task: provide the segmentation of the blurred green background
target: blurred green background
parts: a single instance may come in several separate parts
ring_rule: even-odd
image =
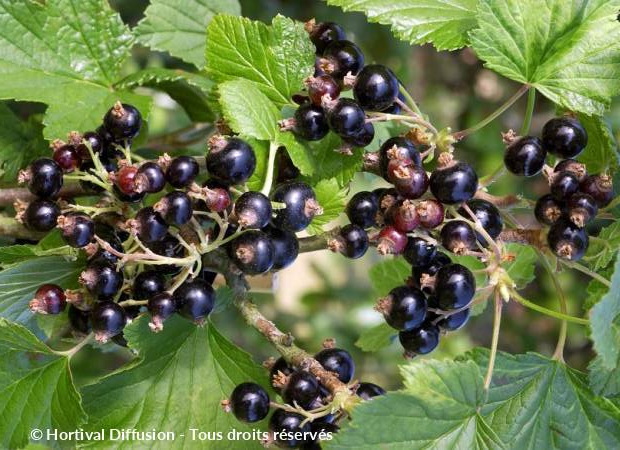
[[[373,250],[363,258],[354,262],[326,252],[302,255],[294,265],[280,273],[274,281],[261,276],[255,281],[256,299],[264,313],[282,329],[292,332],[300,346],[311,352],[318,351],[324,338],[334,337],[339,345],[351,351],[357,363],[357,379],[375,382],[389,389],[399,388],[398,365],[402,363],[402,348],[396,343],[378,353],[363,353],[354,344],[361,333],[383,320],[372,308],[376,299],[368,278],[369,267],[381,260]],[[413,47],[394,38],[387,27],[367,23],[365,16],[357,13],[344,13],[317,0],[241,0],[243,15],[267,22],[278,13],[303,21],[313,18],[339,22],[347,31],[349,38],[359,44],[366,54],[366,61],[389,65],[406,85],[422,109],[438,127],[451,126],[453,130],[466,128],[484,118],[520,87],[486,70],[471,51],[437,52],[430,46]],[[514,353],[534,351],[550,355],[554,349],[560,323],[510,302],[505,308],[499,348]],[[524,97],[499,119],[458,146],[458,156],[473,163],[481,176],[491,173],[502,163],[502,145],[500,131],[520,128],[525,107]],[[466,328],[443,339],[439,350],[432,354],[431,358],[451,358],[476,346],[489,346],[492,323],[491,307],[482,314],[472,319]],[[232,309],[214,315],[214,320],[220,330],[260,361],[275,354],[259,335],[244,324]],[[150,136],[162,135],[190,124],[184,113],[166,94],[154,93],[155,105],[149,125]],[[82,383],[103,370],[121,364],[130,356],[126,350],[118,348],[105,352],[106,358],[93,358],[93,350],[81,353],[75,361],[76,379]],[[570,326],[566,354],[567,363],[583,370],[593,353],[582,327]],[[547,188],[543,178],[525,183],[510,175],[505,175],[490,190],[497,194],[512,192],[534,199],[543,194]],[[125,68],[128,74],[139,68],[155,66],[190,69],[186,64],[167,55],[136,47],[132,63]],[[556,291],[548,274],[539,266],[536,281],[523,292],[524,296],[553,309],[557,308]],[[560,282],[568,296],[571,314],[581,315],[588,280],[575,273],[560,275]],[[112,6],[119,11],[124,21],[133,26],[141,19],[148,0],[111,0]],[[536,134],[553,114],[553,106],[539,96],[531,131]],[[381,185],[382,181],[371,175],[358,175],[351,188],[351,193]],[[39,105],[13,104],[25,116],[40,111]],[[531,211],[515,215],[522,224],[533,223]],[[614,129],[620,129],[617,103],[610,117],[615,118]]]

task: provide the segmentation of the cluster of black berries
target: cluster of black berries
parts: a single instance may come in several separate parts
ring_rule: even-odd
[[[535,207],[535,216],[540,223],[549,226],[547,237],[549,247],[557,256],[571,260],[578,260],[585,254],[589,241],[587,232],[584,227],[596,217],[599,207],[607,206],[613,198],[612,178],[604,174],[588,175],[586,166],[574,159],[583,152],[587,145],[588,137],[586,131],[578,120],[571,117],[560,117],[552,119],[544,125],[541,139],[530,136],[512,139],[506,150],[504,161],[509,171],[517,175],[532,176],[544,171],[549,181],[550,193],[545,195],[538,200]],[[545,166],[548,152],[559,159],[554,168]]]
[[[343,417],[342,413],[325,407],[332,401],[332,395],[328,389],[320,383],[316,377],[306,370],[290,366],[283,358],[279,358],[270,368],[270,381],[274,389],[282,398],[286,406],[271,403],[269,396],[265,389],[257,384],[249,382],[238,385],[225,403],[238,420],[250,423],[259,421],[266,418],[272,405],[275,410],[269,421],[269,430],[275,433],[315,432],[315,437],[319,432],[336,433],[339,429],[338,423]],[[348,384],[352,382],[355,369],[355,364],[350,354],[346,350],[330,347],[322,350],[314,356],[324,369],[333,373],[343,383]],[[376,396],[385,394],[384,390],[375,384],[366,382],[353,382],[351,388],[362,400],[368,400]],[[274,434],[275,442],[284,447],[320,448],[319,442],[310,440],[310,433],[305,440],[288,439],[282,434]],[[309,420],[294,409],[300,409],[315,413],[315,420]]]
[[[130,105],[118,103],[104,116],[103,125],[94,132],[69,134],[69,143],[54,141],[54,159],[39,158],[19,175],[38,199],[28,204],[16,204],[17,216],[30,229],[43,232],[58,227],[67,245],[84,250],[88,257],[87,265],[80,278],[83,290],[65,292],[57,285],[41,285],[30,305],[32,311],[50,314],[60,313],[70,302],[69,319],[74,329],[83,333],[93,332],[101,343],[111,339],[123,343],[122,331],[127,322],[138,315],[144,306],[152,314],[151,329],[161,331],[164,321],[175,312],[198,324],[203,323],[214,307],[215,293],[212,284],[216,274],[204,268],[194,274],[194,267],[200,267],[200,255],[222,246],[243,273],[253,275],[279,270],[291,264],[297,257],[299,246],[295,233],[306,228],[321,209],[311,188],[305,183],[288,179],[275,186],[270,197],[260,192],[247,191],[233,198],[239,190],[230,187],[245,184],[256,168],[256,157],[251,146],[239,138],[216,135],[209,140],[209,150],[205,160],[208,177],[202,186],[196,183],[201,174],[198,160],[190,156],[171,157],[164,155],[157,160],[131,164],[130,143],[139,133],[142,120],[139,111]],[[64,176],[69,173],[89,191],[101,195],[96,206],[81,207],[58,199]],[[200,238],[190,246],[182,236]]]

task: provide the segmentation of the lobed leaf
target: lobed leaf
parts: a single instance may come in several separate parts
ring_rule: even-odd
[[[341,188],[336,179],[329,179],[321,181],[313,187],[318,202],[321,206],[323,210],[322,214],[314,217],[310,225],[306,230],[310,234],[320,234],[324,232],[324,226],[339,216],[343,210],[346,203],[346,190]]]

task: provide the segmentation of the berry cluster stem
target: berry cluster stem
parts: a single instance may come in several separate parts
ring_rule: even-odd
[[[264,183],[261,192],[264,196],[269,196],[273,182],[273,178],[275,166],[275,160],[279,146],[271,141],[269,148],[268,164]]]
[[[494,300],[494,317],[492,339],[491,347],[486,375],[484,381],[484,388],[486,392],[489,389],[492,379],[499,339],[503,301],[501,297],[499,289],[496,288]]]

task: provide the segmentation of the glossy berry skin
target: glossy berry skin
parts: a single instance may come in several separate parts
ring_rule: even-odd
[[[271,202],[269,198],[260,192],[249,191],[242,194],[235,203],[234,211],[239,225],[243,228],[263,228],[267,226],[271,220],[272,212]]]
[[[363,228],[370,228],[376,225],[376,218],[379,208],[377,196],[373,192],[363,191],[355,194],[349,201],[346,208],[346,214],[350,222]]]
[[[546,194],[538,199],[535,205],[534,212],[536,219],[542,224],[547,225],[551,225],[557,221],[561,217],[564,206],[564,202],[559,202],[550,194]]]
[[[295,234],[289,231],[281,230],[271,226],[269,226],[263,229],[272,242],[274,250],[274,261],[271,270],[273,271],[277,271],[287,267],[294,262],[298,255],[299,251],[299,243]]]
[[[371,192],[377,196],[379,208],[380,213],[384,214],[390,208],[398,202],[399,195],[395,188],[378,188]]]
[[[135,203],[139,202],[144,198],[145,194],[144,192],[142,193],[134,192],[129,194],[121,191],[117,184],[114,184],[113,188],[114,194],[121,202],[128,203]]]
[[[390,182],[387,171],[390,160],[395,159],[412,161],[414,165],[421,166],[422,163],[420,154],[416,145],[408,138],[397,136],[386,140],[381,146],[379,150],[379,162],[381,175],[388,181]]]
[[[274,256],[275,252],[273,244],[268,235],[261,231],[257,230],[251,230],[242,234],[230,243],[229,254],[234,263],[246,274],[251,275],[256,275],[264,273],[270,270],[274,263]]]
[[[91,313],[90,318],[92,327],[96,340],[103,343],[107,342],[111,338],[121,333],[127,322],[127,317],[125,312],[122,307],[115,303],[111,302],[98,302],[94,307]]]
[[[386,321],[391,327],[401,331],[414,329],[422,325],[427,316],[427,304],[425,296],[423,292],[416,288],[405,286],[393,288],[386,299],[384,316]]]
[[[393,206],[388,211],[386,215],[386,223],[388,223],[402,233],[407,233],[412,231],[420,225],[420,220],[416,210],[416,205],[408,199],[403,201],[399,201]]]
[[[90,312],[81,310],[70,304],[68,308],[68,319],[70,324],[73,331],[79,334],[86,335],[91,332],[90,316]]]
[[[138,172],[138,168],[134,166],[125,166],[120,168],[116,175],[116,179],[115,183],[119,190],[124,194],[130,195],[136,193],[135,184],[135,178]]]
[[[348,137],[342,137],[343,142],[353,147],[357,147],[362,148],[367,146],[371,144],[373,140],[375,135],[375,131],[373,123],[365,123],[361,130],[360,130],[352,136]]]
[[[28,183],[28,188],[32,194],[40,198],[50,198],[56,196],[60,190],[63,184],[63,172],[60,166],[53,160],[49,158],[39,158],[32,163],[29,168],[30,176]]]
[[[155,209],[160,213],[168,224],[179,226],[183,225],[189,222],[193,215],[192,199],[183,191],[172,191],[166,195],[155,205]]]
[[[452,220],[444,225],[440,233],[441,242],[444,248],[457,254],[462,254],[470,250],[474,250],[476,247],[476,235],[473,229],[467,222],[460,220]]]
[[[315,355],[315,359],[327,370],[336,373],[340,382],[347,383],[352,380],[355,370],[355,364],[349,352],[343,349],[335,348],[328,348],[321,351]]]
[[[166,280],[162,274],[154,270],[147,270],[138,274],[133,283],[132,294],[133,292],[133,298],[137,300],[147,300],[155,295],[164,291],[165,289]]]
[[[78,151],[75,146],[69,145],[65,145],[54,150],[53,159],[64,172],[68,173],[72,172],[80,166],[82,162],[82,159],[79,155]]]
[[[366,401],[371,399],[374,397],[383,395],[387,394],[385,390],[379,386],[373,383],[367,382],[360,382],[358,387],[356,391],[356,395]]]
[[[348,224],[341,228],[337,242],[340,244],[336,247],[343,247],[337,249],[345,256],[351,259],[356,259],[362,257],[368,249],[369,243],[368,235],[364,229],[354,224]]]
[[[29,304],[30,311],[46,314],[51,314],[53,315],[61,313],[66,308],[66,297],[64,291],[60,286],[53,284],[45,284],[40,286],[35,293],[33,300]]]
[[[58,218],[60,214],[60,208],[54,202],[46,200],[35,200],[30,203],[26,209],[23,218],[24,223],[27,228],[36,231],[44,232],[52,230],[56,226]]]
[[[585,164],[573,159],[566,159],[559,162],[554,168],[554,173],[569,172],[576,176],[580,182],[584,180],[587,175],[587,169]]]
[[[256,422],[265,418],[269,414],[270,400],[268,394],[261,386],[255,383],[245,382],[236,386],[231,395],[230,400],[230,405],[233,413],[237,419],[243,422],[250,423]]]
[[[277,433],[277,444],[282,447],[292,448],[296,448],[304,444],[305,440],[299,439],[295,439],[296,436],[305,436],[297,433],[310,433],[310,424],[306,423],[302,426],[304,422],[305,418],[298,414],[286,411],[282,409],[276,409],[269,420],[269,430],[274,433]]]
[[[487,233],[492,239],[496,239],[500,234],[503,229],[503,221],[500,213],[496,206],[486,200],[478,199],[473,199],[467,202],[467,205],[471,211]],[[485,247],[489,245],[486,239],[480,233],[476,232],[478,241]],[[464,208],[459,208],[458,213],[469,220],[474,220]]]
[[[330,45],[329,44],[323,53],[323,57],[330,61],[333,65],[333,69],[330,74],[337,79],[342,78],[350,72],[353,75],[357,75],[364,65],[364,55],[357,45],[347,40],[333,41]]]
[[[388,68],[382,65],[375,64],[365,66],[357,76],[353,90],[354,96],[362,108],[366,110],[382,111],[390,107],[399,94],[399,83],[393,72]]]
[[[163,330],[163,322],[177,311],[173,296],[168,292],[161,292],[148,298],[147,308],[152,317],[149,327],[155,332]]]
[[[166,236],[168,229],[168,225],[161,215],[151,207],[147,207],[138,211],[135,217],[135,221],[137,225],[137,234],[141,241],[145,243],[150,243],[158,241],[162,239]]]
[[[572,195],[567,202],[567,215],[572,222],[579,227],[583,227],[592,221],[596,216],[598,212],[598,207],[593,197],[587,194],[578,192]]]
[[[547,235],[547,241],[550,248],[558,257],[574,261],[581,259],[584,255],[588,247],[589,243],[588,235],[584,228],[578,227],[567,218],[561,218],[551,226]]]
[[[312,78],[308,83],[307,87],[308,89],[308,95],[312,104],[318,107],[322,106],[323,95],[329,95],[330,99],[335,100],[339,97],[341,90],[340,84],[335,79],[329,75],[321,75],[321,76]]]
[[[460,329],[465,326],[469,319],[470,315],[470,309],[468,308],[450,315],[444,318],[437,323],[438,327],[443,331],[450,332],[456,331]]]
[[[332,22],[320,22],[313,26],[309,33],[310,39],[315,46],[317,54],[322,54],[327,46],[333,42],[344,40],[346,36],[342,27],[336,23]]]
[[[213,309],[215,300],[215,293],[211,285],[199,278],[184,282],[173,294],[174,303],[179,314],[183,317],[192,321],[198,325],[202,325]]]
[[[543,146],[548,152],[563,158],[574,158],[580,154],[586,147],[588,140],[587,132],[578,120],[568,117],[561,117],[552,119],[545,124],[542,131],[542,142]]]
[[[256,158],[252,147],[244,141],[238,138],[231,137],[223,148],[219,149],[212,149],[207,155],[206,163],[209,174],[214,178],[227,185],[241,184],[249,179],[256,167]]]
[[[315,376],[305,371],[299,371],[295,372],[289,376],[288,382],[283,390],[282,395],[286,403],[293,405],[295,402],[303,407],[309,406],[319,394],[319,384]]]
[[[418,203],[416,210],[420,219],[421,226],[427,229],[434,229],[443,223],[445,216],[445,211],[443,205],[438,201],[434,199],[427,199]]]
[[[166,181],[172,186],[176,188],[183,188],[189,186],[196,178],[199,172],[199,165],[195,158],[188,156],[180,156],[173,159],[166,170],[165,175]]]
[[[75,248],[80,248],[85,246],[93,240],[95,232],[95,227],[94,223],[90,217],[84,214],[74,213],[69,213],[63,217],[63,220],[58,220],[61,230],[61,235],[67,244]]]
[[[273,221],[274,226],[281,229],[294,232],[299,232],[306,228],[310,223],[316,212],[317,203],[315,195],[311,187],[304,183],[300,182],[288,182],[276,186],[271,196],[272,201],[286,204],[286,208],[274,210],[275,214]]]
[[[432,172],[430,179],[430,188],[433,195],[441,202],[445,204],[454,204],[464,202],[470,200],[474,195],[478,187],[478,176],[472,167],[467,162],[455,162],[445,168],[439,168]]]
[[[270,377],[269,375],[270,382],[276,391],[276,392],[281,393],[281,388],[273,385],[274,379],[280,371],[285,376],[291,375],[295,370],[290,366],[288,364],[282,356],[276,360],[274,364],[270,370]]]
[[[423,167],[418,166],[408,167],[408,175],[405,179],[397,180],[394,182],[396,189],[401,196],[408,199],[417,199],[423,196],[428,189],[430,181],[428,176]]]
[[[429,264],[425,266],[412,266],[412,276],[415,283],[419,283],[419,282],[423,274],[431,276],[435,276],[440,269],[445,266],[452,263],[450,257],[445,254],[446,253],[438,252],[436,254]]]
[[[404,258],[414,267],[423,267],[431,264],[437,253],[437,246],[424,239],[417,237],[409,237],[407,243],[406,247],[403,253]]]
[[[326,114],[321,107],[310,103],[307,103],[302,105],[295,111],[293,132],[302,139],[309,141],[319,140],[326,136],[329,131]]]
[[[614,197],[612,178],[606,175],[597,174],[588,176],[581,182],[580,187],[581,192],[591,195],[595,200],[599,208],[604,208],[610,204]]]
[[[161,167],[157,163],[148,161],[142,164],[138,169],[135,179],[134,191],[138,192],[155,193],[162,191],[166,183],[166,177]]]
[[[337,102],[327,113],[327,118],[329,126],[336,134],[343,138],[352,138],[364,128],[366,118],[364,111],[356,101],[346,98],[340,98]]]
[[[148,248],[152,250],[156,254],[170,258],[183,258],[185,255],[185,250],[178,240],[174,236],[167,234],[162,240],[153,242],[147,244]],[[171,264],[169,265],[158,265],[154,266],[154,269],[164,274],[174,275],[181,271],[181,267],[177,265]]]
[[[463,308],[471,302],[475,293],[476,287],[475,279],[471,271],[465,267],[459,264],[448,264],[439,269],[436,275],[436,281],[435,292],[440,308],[444,310],[451,310]]]
[[[539,139],[535,137],[528,136],[519,139],[509,145],[506,150],[504,156],[504,163],[507,169],[512,173],[516,175],[529,177],[539,174],[544,165],[547,153]]]
[[[391,226],[387,226],[382,228],[379,234],[379,238],[377,248],[380,254],[401,254],[405,249],[407,242],[407,234],[402,232]]]
[[[83,134],[82,140],[87,142],[90,146],[94,154],[99,154],[103,151],[104,143],[103,139],[97,132],[93,131],[88,131]],[[76,148],[79,157],[83,160],[87,160],[91,159],[90,153],[86,145],[82,143],[76,146]]]
[[[117,271],[113,266],[104,264],[89,264],[80,276],[80,280],[88,290],[92,294],[101,299],[109,299],[116,295],[123,285],[124,277],[122,271]]]
[[[550,186],[551,195],[558,201],[566,201],[575,193],[579,190],[580,183],[576,176],[568,172],[562,172],[555,176]]]
[[[437,326],[430,323],[425,323],[422,327],[413,329],[408,331],[401,331],[399,334],[399,340],[404,349],[409,353],[419,355],[424,355],[432,352],[439,345],[439,329]]]
[[[121,104],[118,102],[105,114],[103,121],[103,125],[105,129],[111,136],[113,140],[118,142],[132,139],[137,136],[140,130],[142,122],[142,118],[140,113],[134,106],[127,104]]]

